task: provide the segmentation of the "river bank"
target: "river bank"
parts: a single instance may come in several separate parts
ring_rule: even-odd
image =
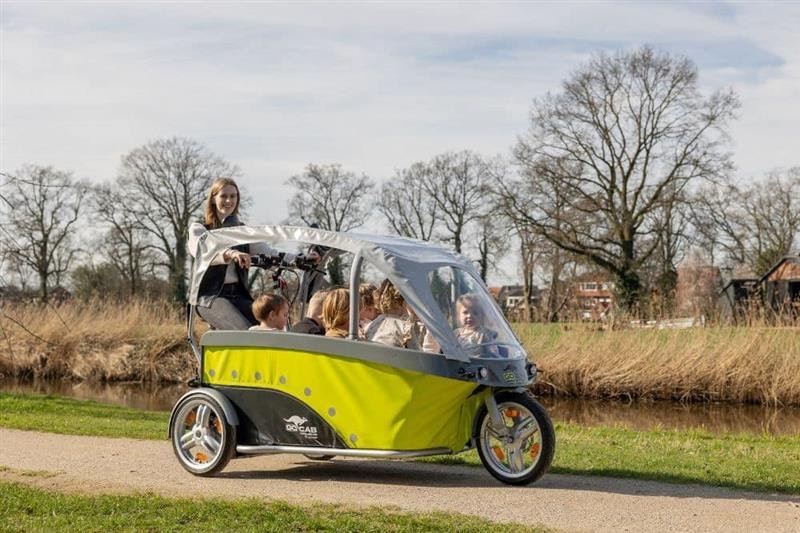
[[[551,395],[538,397],[539,402],[546,408],[554,423],[564,423],[587,427],[614,427],[640,431],[661,430],[685,431],[698,430],[717,435],[736,434],[787,436],[800,436],[800,407],[714,402],[695,402],[596,400]],[[76,382],[61,380],[24,380],[0,379],[0,393],[59,396],[149,411],[171,411],[176,402],[189,388],[185,383],[175,384],[108,382]]]
[[[594,399],[607,398],[748,403],[768,405],[800,406],[800,327],[715,327],[674,330],[635,329],[605,332],[586,324],[516,324],[515,329],[541,372],[535,390],[538,394]],[[135,301],[120,305],[100,302],[80,303],[71,302],[58,306],[7,305],[0,316],[0,376],[21,379],[53,379],[101,383],[110,382],[182,383],[194,376],[196,363],[185,341],[185,328],[181,311],[165,303]]]

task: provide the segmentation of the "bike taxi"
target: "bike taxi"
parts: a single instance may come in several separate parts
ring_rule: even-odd
[[[508,484],[527,484],[543,476],[552,462],[555,446],[554,429],[546,411],[530,394],[529,387],[537,377],[535,368],[472,264],[460,255],[425,242],[403,238],[285,226],[242,226],[209,231],[200,241],[190,283],[189,341],[198,362],[198,375],[193,388],[175,403],[168,432],[180,465],[193,474],[205,476],[220,472],[233,457],[257,454],[294,453],[321,460],[333,457],[404,458],[458,453],[475,447],[485,468],[497,479]],[[293,265],[278,265],[282,272],[297,272],[295,313],[301,315],[311,294],[327,281],[318,269],[334,262],[349,269],[350,315],[348,339],[283,332],[210,330],[197,341],[192,334],[199,284],[215,256],[228,247],[261,241],[286,253],[313,247],[323,253],[318,268],[292,269]],[[368,279],[388,279],[401,292],[416,321],[436,341],[436,353],[366,341],[358,338],[359,284]],[[467,300],[471,310],[467,325],[484,333],[465,342],[463,316]]]

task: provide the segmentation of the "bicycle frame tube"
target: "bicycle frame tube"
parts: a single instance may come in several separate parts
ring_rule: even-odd
[[[355,256],[352,264],[350,276],[350,321],[348,338],[354,340],[358,338],[359,306],[359,286],[360,272],[363,259],[360,250]]]

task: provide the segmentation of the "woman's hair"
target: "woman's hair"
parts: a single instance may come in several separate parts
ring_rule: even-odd
[[[285,306],[289,306],[287,299],[280,295],[267,293],[259,295],[252,305],[253,316],[260,322],[266,320],[270,313],[278,311]]]
[[[370,283],[362,283],[359,287],[359,300],[360,308],[365,308],[369,307],[376,306],[376,295],[377,289],[374,284]]]
[[[405,301],[403,297],[393,284],[386,278],[381,285],[378,306],[383,314],[387,314],[396,309],[404,307]]]
[[[327,293],[323,307],[322,319],[326,332],[329,331],[337,330],[346,334],[349,327],[350,298],[348,289],[340,288],[332,290]]]
[[[217,211],[216,204],[214,200],[217,194],[225,187],[229,185],[237,189],[237,202],[232,214],[238,214],[240,202],[240,195],[238,186],[232,178],[223,177],[215,180],[210,189],[205,206],[204,215],[204,223],[211,229],[216,229],[221,227],[222,223],[219,219]]]

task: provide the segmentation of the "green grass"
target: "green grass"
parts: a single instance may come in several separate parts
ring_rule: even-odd
[[[116,437],[126,437],[142,439],[166,439],[169,414],[162,412],[150,412],[103,404],[60,397],[35,395],[25,395],[0,393],[0,426],[11,428],[65,434]]]
[[[592,475],[662,481],[674,483],[704,484],[750,490],[800,494],[800,437],[778,437],[766,435],[713,435],[707,432],[662,430],[638,431],[621,428],[591,428],[568,424],[556,423],[557,445],[556,456],[550,473]],[[455,456],[432,457],[425,460],[442,463],[480,465],[477,453],[471,451]]]
[[[158,531],[356,531],[363,532],[406,531],[461,531],[465,532],[496,531],[547,531],[523,525],[494,523],[470,516],[445,513],[416,514],[385,511],[377,508],[358,509],[328,505],[299,506],[281,502],[267,502],[253,499],[233,502],[221,500],[173,499],[150,495],[112,495],[90,496],[57,493],[13,483],[0,481],[0,531],[139,531],[143,530]]]
[[[800,436],[740,435],[714,435],[708,432],[663,430],[639,431],[621,428],[599,428],[557,423],[556,427],[557,447],[552,473],[608,476],[656,480],[677,483],[697,483],[752,490],[800,494]],[[167,413],[141,411],[63,398],[6,394],[0,393],[0,426],[59,433],[152,439],[166,439]],[[479,461],[474,451],[459,455],[426,459],[434,462],[478,465]]]

